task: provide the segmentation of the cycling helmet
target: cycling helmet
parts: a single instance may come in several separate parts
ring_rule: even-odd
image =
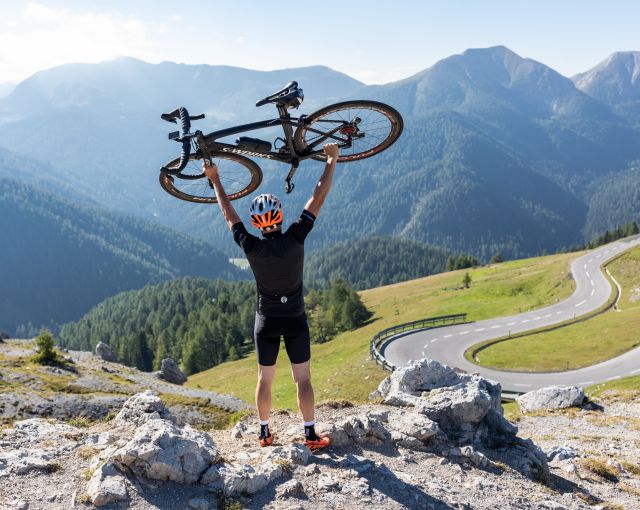
[[[280,201],[275,195],[266,193],[259,195],[253,199],[250,208],[251,222],[254,227],[267,231],[273,230],[282,224],[283,218]]]

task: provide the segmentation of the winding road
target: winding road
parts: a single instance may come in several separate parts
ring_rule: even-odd
[[[599,308],[606,303],[612,292],[611,285],[602,272],[602,266],[617,255],[640,244],[640,236],[634,236],[613,242],[590,251],[571,263],[571,272],[576,282],[576,290],[568,299],[553,305],[521,314],[464,324],[449,326],[403,334],[385,343],[381,352],[389,361],[399,366],[409,361],[427,357],[468,372],[477,372],[484,377],[500,382],[505,392],[520,393],[551,385],[577,385],[582,387],[631,375],[640,374],[640,348],[633,349],[615,358],[584,368],[559,372],[512,372],[485,368],[467,361],[463,356],[466,350],[479,342],[539,328],[552,325],[584,315]]]

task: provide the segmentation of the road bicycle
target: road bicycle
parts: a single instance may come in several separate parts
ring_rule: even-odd
[[[203,173],[201,160],[207,158],[217,164],[221,181],[230,200],[238,199],[254,191],[261,184],[263,175],[260,168],[250,157],[267,159],[292,165],[285,181],[285,192],[290,193],[294,189],[293,177],[301,161],[306,159],[327,160],[322,148],[325,143],[334,142],[341,148],[337,163],[344,163],[368,158],[385,150],[399,138],[403,129],[403,120],[400,114],[392,107],[380,102],[365,100],[352,100],[329,105],[309,115],[291,116],[289,110],[300,106],[304,100],[303,90],[293,81],[288,83],[279,91],[256,102],[257,107],[267,104],[275,104],[279,114],[278,118],[233,127],[205,134],[198,130],[191,132],[191,121],[204,118],[204,114],[190,116],[186,108],[181,107],[160,116],[163,120],[179,124],[180,130],[169,133],[169,138],[182,144],[181,155],[160,168],[160,184],[165,191],[179,199],[199,203],[217,203],[213,186]],[[235,144],[220,142],[222,138],[262,129],[277,127],[282,126],[284,136],[276,138],[273,143],[254,137],[240,136],[235,139]]]

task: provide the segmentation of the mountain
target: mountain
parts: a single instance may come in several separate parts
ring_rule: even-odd
[[[334,186],[306,246],[310,253],[336,243],[372,235],[397,236],[471,254],[486,261],[498,250],[511,259],[584,242],[590,217],[603,213],[589,209],[597,201],[598,183],[629,170],[640,157],[640,129],[617,113],[611,106],[577,88],[573,82],[547,66],[500,47],[469,50],[447,58],[410,78],[386,85],[368,86],[323,66],[264,72],[221,66],[197,66],[166,63],[154,65],[127,58],[91,65],[70,65],[44,71],[19,84],[10,96],[0,101],[0,145],[50,164],[50,177],[79,191],[92,204],[151,220],[210,241],[231,256],[240,256],[217,207],[180,202],[158,187],[158,167],[177,155],[177,145],[165,138],[171,126],[159,120],[159,113],[182,103],[194,113],[206,112],[210,116],[194,125],[203,131],[273,116],[273,107],[254,108],[254,102],[295,78],[306,91],[301,114],[342,98],[379,99],[397,108],[405,119],[405,132],[396,144],[375,158],[339,166]],[[288,167],[259,159],[265,177],[259,191],[275,193],[284,198],[285,226],[299,215],[324,165],[305,160],[295,176],[296,189],[290,196],[281,193]],[[605,213],[618,225],[636,218],[614,204]],[[248,220],[247,209],[251,196],[234,202],[243,219]],[[272,130],[264,136],[271,141],[277,134]]]
[[[80,204],[62,196],[2,176],[0,180],[0,231],[2,235],[2,249],[0,253],[0,279],[2,286],[0,297],[0,329],[13,334],[18,330],[23,334],[41,326],[55,327],[61,322],[78,319],[94,305],[117,292],[185,275],[203,276],[209,278],[237,278],[241,275],[222,253],[211,245],[160,226],[127,216]]]
[[[0,98],[2,98],[7,96],[14,90],[15,86],[15,84],[10,82],[3,82],[1,83],[0,84]]]
[[[615,52],[589,71],[575,75],[572,79],[577,88],[614,109],[617,113],[636,125],[640,125],[640,51]]]

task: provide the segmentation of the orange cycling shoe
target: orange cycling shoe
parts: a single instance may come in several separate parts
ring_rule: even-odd
[[[260,436],[259,440],[261,448],[262,447],[271,446],[273,443],[273,435],[272,433],[265,437],[261,436]]]
[[[308,448],[313,451],[325,448],[331,444],[331,440],[329,436],[325,435],[318,435],[316,440],[305,439],[305,443]]]

